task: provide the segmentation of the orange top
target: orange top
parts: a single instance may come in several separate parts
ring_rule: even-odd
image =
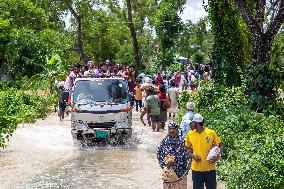
[[[142,100],[142,91],[141,87],[137,87],[136,85],[135,90],[135,100]]]

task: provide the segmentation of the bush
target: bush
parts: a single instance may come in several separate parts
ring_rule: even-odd
[[[268,116],[265,114],[252,111],[245,95],[242,87],[234,88],[226,88],[210,84],[202,89],[197,93],[193,94],[183,93],[180,98],[179,103],[181,109],[179,119],[185,111],[185,105],[187,101],[191,100],[195,101],[197,107],[197,111],[204,115],[206,127],[214,129],[220,137],[225,147],[225,151],[223,155],[224,161],[222,162],[218,173],[220,178],[226,182],[229,189],[241,189],[245,188],[254,189],[270,189],[283,188],[284,182],[284,165],[283,161],[284,157],[284,122],[278,114]]]
[[[17,124],[25,122],[34,122],[36,118],[44,117],[48,114],[50,106],[56,102],[56,95],[51,95],[47,97],[37,95],[34,90],[32,94],[28,94],[24,91],[10,88],[0,94],[0,147],[5,147],[5,140],[8,140],[12,135],[12,134],[17,127]]]

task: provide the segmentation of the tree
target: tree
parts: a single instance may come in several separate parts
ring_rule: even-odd
[[[200,55],[203,57],[201,62],[199,63],[209,63],[210,59],[213,41],[213,35],[211,29],[206,26],[209,22],[208,16],[204,18],[200,19],[197,23],[194,24],[190,21],[187,22],[182,24],[182,29],[179,35],[178,40],[178,54],[182,56],[186,57],[189,59],[193,59],[193,61],[195,61],[194,59]]]
[[[175,45],[176,45],[178,35],[181,30],[181,20],[177,12],[181,12],[184,4],[185,4],[185,0],[161,0],[158,5],[158,7],[156,11],[155,20],[155,25],[157,34],[160,44],[161,51],[162,57],[161,56],[162,66],[164,68],[173,63],[176,51]]]
[[[266,112],[271,107],[278,108],[274,106],[277,105],[278,90],[280,86],[280,68],[276,67],[271,64],[271,50],[275,39],[284,21],[284,0],[228,0],[224,1],[218,0],[211,0],[209,3],[209,10],[214,11],[210,13],[211,20],[213,20],[212,28],[215,30],[214,37],[215,35],[215,44],[221,44],[221,45],[213,47],[213,60],[217,66],[215,70],[220,71],[217,77],[220,83],[229,83],[223,80],[226,76],[232,79],[237,78],[235,74],[237,69],[231,69],[235,67],[235,60],[241,60],[242,56],[240,49],[247,49],[246,53],[249,52],[250,58],[244,60],[239,62],[244,62],[244,71],[240,72],[243,76],[244,85],[246,88],[246,93],[252,106],[252,109],[261,112]],[[227,24],[233,21],[240,27],[231,29],[231,32],[225,32],[230,30],[224,30],[223,26],[229,27],[231,26]],[[232,42],[233,40],[236,45],[230,51],[226,46]],[[231,75],[223,74],[224,71],[227,65],[230,70]],[[236,40],[238,35],[242,37],[243,44]],[[230,11],[223,12],[229,6],[233,6]],[[231,15],[231,19],[226,21],[226,15]],[[223,56],[232,58],[226,60]],[[233,56],[227,52],[234,53]],[[246,48],[248,44],[250,48]],[[231,14],[233,10],[235,13]]]
[[[247,41],[246,30],[242,28],[242,22],[237,10],[232,6],[228,0],[221,1],[215,0],[211,0],[207,3],[209,4],[209,8],[207,9],[209,13],[209,18],[211,22],[212,28],[212,32],[214,36],[212,54],[212,62],[214,78],[219,84],[223,84],[227,86],[241,86],[241,75],[243,75],[244,67],[247,57],[247,52],[250,52],[250,48],[246,48],[249,46]]]
[[[71,4],[69,7],[69,10],[76,20],[77,24],[77,40],[75,44],[74,50],[79,53],[81,60],[85,63],[86,63],[91,60],[87,54],[85,53],[83,44],[83,40],[82,23],[82,16],[78,14],[72,6]]]
[[[51,56],[52,53],[56,54],[58,53],[62,54],[67,45],[60,42],[66,41],[64,33],[59,33],[54,29],[59,29],[55,25],[53,21],[51,21],[47,15],[48,11],[43,8],[43,4],[38,4],[31,0],[8,0],[0,2],[0,12],[1,16],[0,25],[0,59],[2,67],[7,74],[13,77],[13,79],[25,76],[31,77],[33,75],[43,71],[43,66],[46,62],[46,58]],[[46,35],[49,35],[47,40]],[[61,45],[58,45],[59,41]]]
[[[247,26],[251,35],[252,47],[252,65],[249,66],[247,71],[245,83],[247,92],[252,103],[252,109],[259,111],[267,111],[271,106],[274,109],[278,109],[277,104],[277,98],[279,95],[278,90],[281,84],[281,80],[280,69],[270,64],[271,62],[271,52],[274,41],[284,21],[284,0],[268,0],[270,1],[262,0],[252,1],[236,0],[232,0],[232,2],[238,10]]]
[[[141,68],[142,67],[141,63],[140,54],[139,46],[138,42],[135,28],[132,17],[132,9],[131,0],[126,0],[127,12],[127,16],[128,26],[131,34],[133,47],[134,53],[136,67],[137,66]]]
[[[252,56],[252,60],[254,64],[269,64],[270,58],[270,53],[272,46],[274,40],[282,25],[284,21],[284,0],[268,0],[270,1],[264,0],[248,1],[242,0],[231,0],[236,7],[240,13],[250,32],[252,37],[252,47],[253,51]]]

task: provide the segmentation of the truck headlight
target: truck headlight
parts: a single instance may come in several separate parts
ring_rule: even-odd
[[[76,125],[76,129],[79,130],[84,130],[88,129],[86,125],[81,123],[77,123]]]
[[[117,123],[116,128],[116,129],[127,128],[128,128],[128,126],[127,122],[120,122],[122,123]]]

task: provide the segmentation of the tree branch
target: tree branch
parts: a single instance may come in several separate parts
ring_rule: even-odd
[[[80,17],[76,12],[72,6],[71,7],[70,5],[69,10],[73,16],[74,16],[76,20],[80,19]]]
[[[84,51],[83,42],[83,38],[82,25],[81,20],[82,20],[80,15],[76,12],[72,6],[71,7],[70,5],[69,10],[71,13],[75,18],[77,22],[77,41],[74,49],[79,53],[80,57],[80,58],[83,62],[87,63],[90,59],[86,53]]]
[[[275,0],[270,0],[270,4],[269,8],[268,8],[266,13],[265,16],[266,17],[270,15],[271,15],[271,19],[275,18],[274,17],[274,15],[276,10],[276,6],[279,2],[281,0],[277,0],[273,1]]]
[[[267,40],[271,43],[280,29],[284,21],[284,0],[280,0],[279,8],[277,13],[274,19],[274,21],[273,19],[268,27],[268,29],[265,34],[266,34]]]
[[[236,7],[239,11],[245,22],[249,28],[252,34],[256,33],[257,28],[259,28],[257,24],[256,25],[256,21],[252,16],[251,11],[250,11],[248,6],[247,5],[244,0],[232,0]]]
[[[265,10],[266,0],[258,0],[257,5],[256,12],[257,10],[256,14],[256,18],[255,19],[257,22],[258,26],[261,30],[262,32],[263,30],[263,26],[264,20]]]
[[[134,56],[136,65],[137,66],[141,68],[141,62],[140,51],[138,41],[135,27],[133,22],[132,13],[132,9],[131,0],[126,0],[127,12],[127,20],[129,29],[131,34],[133,47],[134,52]]]

